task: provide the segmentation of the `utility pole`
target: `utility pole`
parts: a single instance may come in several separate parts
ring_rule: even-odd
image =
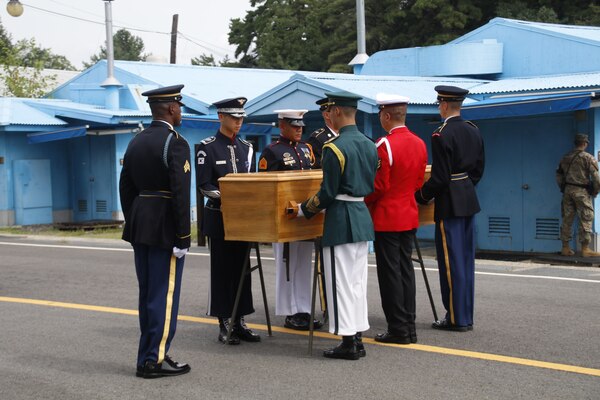
[[[170,63],[172,64],[176,64],[176,55],[177,43],[178,21],[178,14],[174,14],[173,16],[172,25],[171,38],[171,42]]]

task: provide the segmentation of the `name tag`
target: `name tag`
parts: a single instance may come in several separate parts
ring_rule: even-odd
[[[222,165],[226,164],[226,160],[219,160],[214,163],[217,165]]]

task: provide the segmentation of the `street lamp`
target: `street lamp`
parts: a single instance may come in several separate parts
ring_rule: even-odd
[[[22,15],[23,13],[23,6],[20,2],[19,0],[9,0],[8,4],[7,5],[7,11],[10,15],[14,17],[18,17]]]

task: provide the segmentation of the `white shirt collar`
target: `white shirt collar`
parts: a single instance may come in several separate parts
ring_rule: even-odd
[[[153,121],[161,122],[165,124],[172,130],[174,130],[174,128],[169,122],[162,120],[155,120]]]

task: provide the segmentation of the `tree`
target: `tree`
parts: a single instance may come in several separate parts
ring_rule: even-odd
[[[20,61],[19,65],[35,68],[38,67],[45,69],[76,70],[75,68],[68,60],[65,56],[57,55],[53,54],[49,49],[39,47],[33,38],[28,40],[26,39],[19,40],[14,47],[17,52],[17,55]]]
[[[148,55],[143,53],[144,49],[144,44],[142,39],[132,34],[125,29],[120,29],[113,35],[114,59],[116,60],[139,61],[145,61]],[[100,52],[91,56],[89,63],[83,63],[85,68],[89,68],[100,60],[107,58],[106,53],[106,46],[100,46]]]
[[[2,82],[2,96],[23,97],[41,97],[48,92],[56,80],[56,74],[48,75],[44,73],[44,61],[42,60],[33,63],[33,65],[27,65],[22,56],[24,54],[29,54],[33,46],[35,49],[35,43],[32,38],[30,41],[26,40],[22,40],[18,42],[9,49],[2,63],[3,74],[0,78]]]
[[[355,0],[249,0],[253,10],[247,11],[244,18],[231,19],[228,43],[236,46],[235,56],[239,67],[251,67],[350,72],[347,64],[356,54],[356,33]],[[594,0],[485,0],[365,0],[365,9],[367,50],[369,54],[382,50],[445,44],[485,24],[494,17],[501,17],[542,22],[595,26],[600,25],[600,8]]]
[[[208,55],[202,53],[199,57],[195,57],[191,59],[191,63],[192,65],[205,66],[217,66],[217,64],[213,55],[212,54]]]

